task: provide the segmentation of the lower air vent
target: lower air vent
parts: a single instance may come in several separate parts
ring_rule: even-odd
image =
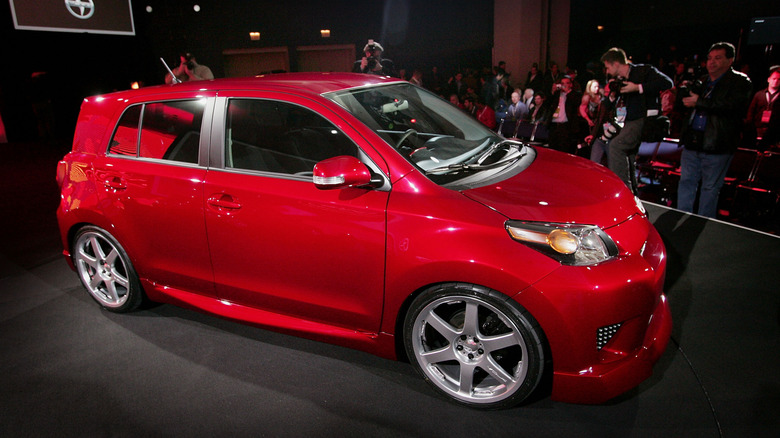
[[[614,324],[602,327],[597,330],[597,349],[600,350],[608,343],[621,327],[622,323]]]

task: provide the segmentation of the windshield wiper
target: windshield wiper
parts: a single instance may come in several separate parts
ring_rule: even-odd
[[[487,164],[481,164],[479,160],[475,163],[471,164],[467,163],[457,163],[429,169],[424,173],[428,174],[443,173],[441,174],[462,170],[467,170],[471,171],[491,169],[504,166],[515,162],[526,156],[528,153],[520,153],[520,148],[517,148],[517,154],[509,154],[505,157],[493,163]],[[515,146],[522,146],[522,144],[512,141],[511,143]],[[488,152],[491,154],[494,149],[495,151],[494,144]],[[505,140],[499,143],[507,142]]]
[[[477,164],[480,165],[490,156],[503,145],[508,144],[515,147],[519,151],[523,144],[517,141],[508,139],[504,139],[495,143],[488,148],[476,161]]]

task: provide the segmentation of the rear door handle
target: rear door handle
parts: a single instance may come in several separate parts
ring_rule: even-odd
[[[209,205],[218,209],[226,209],[235,210],[241,208],[241,204],[237,202],[232,196],[228,194],[221,193],[212,195],[206,200]]]
[[[104,180],[104,184],[107,188],[117,190],[122,190],[127,189],[127,185],[123,179],[119,176],[107,176]]]

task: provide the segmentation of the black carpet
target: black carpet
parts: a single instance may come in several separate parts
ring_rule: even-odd
[[[649,437],[776,437],[780,428],[780,266],[780,238],[648,204],[649,214],[665,240],[669,254],[666,287],[674,318],[673,339],[650,379],[634,390],[601,406],[555,403],[545,394],[518,408],[493,413],[466,409],[439,398],[406,363],[385,360],[356,351],[270,332],[167,305],[150,307],[132,314],[118,315],[99,310],[61,257],[54,213],[58,199],[54,173],[59,152],[31,144],[23,153],[9,150],[20,145],[0,145],[5,160],[0,161],[0,204],[4,237],[0,252],[0,437],[39,436],[242,436],[497,437],[540,436]]]

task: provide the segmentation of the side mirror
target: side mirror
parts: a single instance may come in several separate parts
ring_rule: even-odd
[[[349,156],[338,156],[318,162],[314,167],[313,172],[313,181],[316,187],[323,190],[368,186],[372,185],[371,173],[368,167],[355,157]]]

